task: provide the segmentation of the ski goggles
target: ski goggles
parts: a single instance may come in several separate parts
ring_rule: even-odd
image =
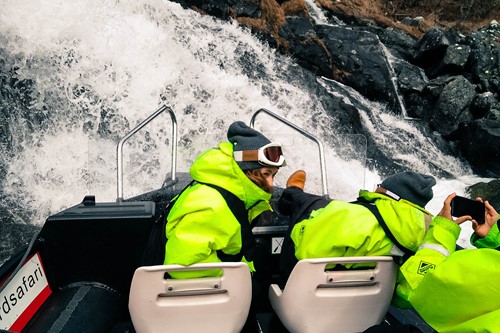
[[[281,144],[277,143],[270,143],[256,150],[249,150],[235,151],[233,154],[234,159],[238,162],[249,161],[256,161],[262,165],[267,166],[281,167],[285,165],[285,159],[282,152],[282,148]]]

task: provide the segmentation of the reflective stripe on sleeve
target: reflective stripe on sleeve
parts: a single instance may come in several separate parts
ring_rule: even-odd
[[[426,243],[424,244],[422,244],[419,248],[419,250],[425,248],[437,251],[438,252],[447,257],[450,255],[449,251],[444,247],[436,244]]]

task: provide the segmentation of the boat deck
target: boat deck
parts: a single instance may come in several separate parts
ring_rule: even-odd
[[[142,265],[144,251],[146,247],[153,222],[161,216],[159,207],[164,206],[175,194],[186,186],[191,180],[186,174],[180,176],[174,184],[168,184],[163,188],[122,202],[100,203],[94,202],[92,197],[86,197],[82,203],[49,217],[30,248],[31,255],[38,253],[52,292],[41,308],[26,325],[24,332],[44,332],[62,321],[79,330],[84,327],[114,332],[134,332],[128,311],[128,298],[131,282],[135,269]],[[268,247],[270,255],[268,265],[273,268],[273,283],[277,283],[280,279],[278,268],[281,242],[288,226],[288,218],[275,211],[258,224],[253,231],[258,241]],[[246,328],[244,332],[280,333],[287,332],[275,314],[269,302],[265,300],[257,310],[255,327]],[[423,332],[434,332],[419,317],[415,312],[391,307],[386,316],[386,324],[402,323],[412,324],[420,328]],[[14,269],[22,256],[18,255],[2,266],[0,280],[5,279],[8,273]],[[282,190],[277,188],[273,202],[278,199]],[[92,312],[92,321],[84,319]],[[68,309],[71,303],[71,315]]]

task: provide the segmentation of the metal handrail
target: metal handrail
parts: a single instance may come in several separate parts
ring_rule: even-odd
[[[117,202],[123,201],[123,145],[125,142],[127,140],[160,114],[165,111],[168,111],[170,115],[172,123],[172,162],[171,175],[172,181],[175,181],[176,175],[177,153],[177,122],[176,117],[173,111],[170,107],[164,105],[157,110],[147,118],[140,123],[134,128],[126,135],[119,142],[117,146]]]
[[[322,184],[323,190],[323,195],[328,197],[328,191],[326,173],[326,167],[325,162],[324,151],[322,143],[314,136],[301,128],[278,115],[264,108],[261,108],[254,113],[251,119],[250,123],[250,127],[254,127],[256,117],[260,112],[264,112],[294,129],[308,138],[317,143],[319,150],[320,163]]]

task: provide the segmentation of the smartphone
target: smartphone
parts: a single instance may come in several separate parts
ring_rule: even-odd
[[[451,202],[451,215],[455,217],[461,217],[459,216],[469,215],[480,224],[485,224],[485,207],[484,203],[463,197],[457,195]]]

